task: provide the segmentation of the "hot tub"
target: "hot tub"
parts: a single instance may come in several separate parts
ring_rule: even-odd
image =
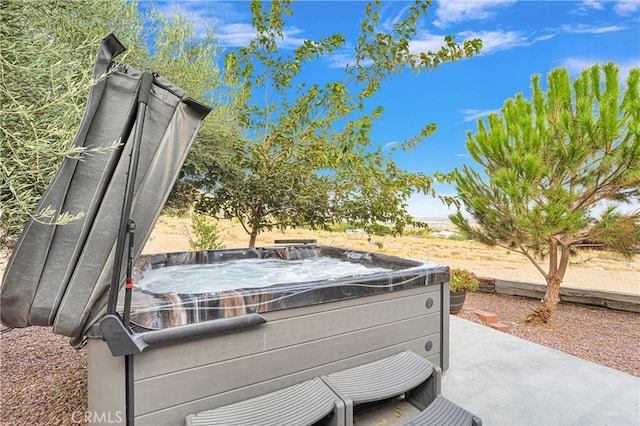
[[[448,364],[448,267],[390,256],[315,245],[283,245],[253,249],[164,254],[139,257],[177,177],[198,129],[211,108],[186,97],[183,90],[158,74],[135,69],[114,59],[126,49],[112,34],[101,42],[94,68],[94,78],[81,124],[73,143],[77,146],[111,146],[115,140],[124,142],[117,147],[82,159],[66,159],[42,197],[38,208],[85,213],[83,218],[66,225],[52,225],[29,219],[7,265],[0,289],[0,321],[8,327],[51,326],[54,333],[70,337],[75,348],[88,344],[89,412],[82,416],[98,423],[149,425],[184,424],[185,416],[275,391],[320,376],[411,350],[447,370]],[[128,307],[117,313],[119,289],[134,287],[124,298]],[[230,270],[242,272],[226,282],[222,279]],[[290,266],[308,270],[304,280],[298,269],[289,270]],[[339,275],[326,275],[327,269],[338,270]],[[133,264],[139,267],[129,277]],[[244,269],[255,271],[244,276]]]
[[[131,316],[132,328],[149,343],[134,358],[135,425],[183,424],[185,415],[243,400],[292,385],[319,376],[366,363],[409,349],[447,370],[448,364],[448,314],[440,307],[448,305],[448,267],[391,256],[318,245],[284,245],[274,247],[163,254],[141,257],[137,263]],[[98,324],[89,331],[89,411],[100,413],[125,413],[124,358],[113,356]],[[249,280],[238,286],[223,277],[232,269],[253,271]],[[206,333],[201,327],[238,321],[239,327],[223,327]],[[312,271],[305,279],[292,279],[302,270]],[[264,319],[248,325],[241,320],[256,316]],[[331,275],[328,264],[343,272],[340,276]],[[259,279],[271,273],[270,284]],[[197,279],[182,279],[191,274]]]

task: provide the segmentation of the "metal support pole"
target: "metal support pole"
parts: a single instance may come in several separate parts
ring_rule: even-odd
[[[440,366],[444,372],[445,368],[444,361],[445,353],[444,355],[445,347],[444,348],[445,340],[444,335],[445,331],[444,328],[445,320],[445,316],[449,316],[449,309],[448,305],[445,309],[444,303],[445,299],[445,290],[448,291],[448,285],[445,289],[445,282],[440,282],[440,326],[441,330],[440,335]],[[445,349],[448,351],[448,348]]]
[[[128,231],[134,194],[134,187],[139,159],[140,147],[146,109],[149,99],[151,87],[153,83],[153,74],[145,72],[142,77],[138,95],[138,106],[134,136],[126,184],[119,229],[113,270],[108,302],[107,311],[108,314],[117,314],[117,298],[119,290],[125,247]]]
[[[126,330],[130,333],[129,324],[129,313],[131,301],[132,274],[134,255],[134,238],[135,224],[131,219],[132,204],[135,192],[134,188],[139,160],[140,148],[145,117],[154,77],[151,73],[145,72],[142,76],[139,88],[134,136],[132,144],[119,228],[114,264],[107,308],[107,314],[117,315],[117,301],[120,284],[120,280],[125,252],[125,245],[128,240],[127,266],[125,298],[125,304],[123,316],[123,323]],[[134,398],[134,360],[133,355],[125,355],[125,390],[126,412],[126,426],[133,426],[135,421]]]
[[[125,295],[123,317],[123,323],[125,328],[129,329],[129,322],[131,303],[132,291],[134,283],[133,278],[134,246],[135,224],[134,220],[130,220],[128,226],[128,243],[129,247],[128,250],[127,269],[125,283]]]
[[[134,426],[135,422],[134,399],[135,392],[134,394],[134,355],[124,355],[125,367],[125,400],[126,426]]]

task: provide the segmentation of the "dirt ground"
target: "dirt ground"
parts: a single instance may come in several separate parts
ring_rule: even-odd
[[[544,278],[541,274],[525,256],[500,247],[491,247],[475,242],[421,237],[410,235],[398,237],[384,236],[372,236],[370,242],[365,234],[296,229],[284,232],[276,231],[266,232],[258,236],[257,246],[272,245],[276,239],[287,239],[299,238],[316,239],[319,244],[397,255],[467,269],[482,277],[496,278],[545,284]],[[581,250],[571,261],[563,286],[640,294],[640,255],[628,260],[617,254],[604,251],[588,250]],[[159,220],[144,249],[147,254],[164,252],[189,250],[190,226],[190,219],[163,216]],[[249,238],[240,225],[231,221],[218,221],[219,236],[226,248],[236,248],[247,247]],[[541,266],[546,270],[547,264],[542,260]]]

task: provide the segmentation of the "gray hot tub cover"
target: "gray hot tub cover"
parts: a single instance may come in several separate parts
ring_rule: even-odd
[[[83,118],[73,144],[88,147],[108,147],[119,141],[117,148],[85,156],[80,160],[65,159],[39,202],[36,212],[49,206],[57,212],[85,213],[84,218],[64,226],[48,225],[31,219],[26,225],[8,263],[0,290],[0,320],[8,327],[53,326],[54,333],[81,339],[87,328],[104,314],[106,307],[133,138],[138,94],[142,72],[128,65],[114,62],[114,58],[125,50],[115,36],[111,35],[102,40],[93,71],[95,83],[91,88]],[[131,217],[136,224],[134,256],[138,257],[171,190],[201,123],[211,109],[185,96],[182,89],[160,76],[155,75],[145,116]]]

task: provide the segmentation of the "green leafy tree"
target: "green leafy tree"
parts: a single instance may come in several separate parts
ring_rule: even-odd
[[[213,94],[220,83],[217,65],[218,47],[212,32],[204,38],[197,38],[192,24],[178,14],[171,19],[153,10],[146,16],[140,12],[136,1],[114,0],[99,0],[88,2],[81,0],[53,0],[31,1],[7,0],[0,9],[2,48],[0,52],[0,95],[2,99],[2,118],[0,128],[0,246],[10,247],[29,216],[46,223],[64,223],[75,218],[65,213],[48,210],[34,212],[35,205],[64,158],[81,158],[86,154],[99,155],[94,151],[70,146],[81,119],[90,85],[93,63],[100,40],[112,31],[128,49],[122,59],[135,66],[154,70],[182,86],[189,96],[216,103]],[[216,138],[224,124],[223,119],[230,114],[217,107],[204,125],[203,137]],[[145,41],[153,38],[153,54]],[[142,27],[146,20],[149,30]]]
[[[415,1],[387,32],[380,23],[380,3],[367,4],[357,43],[352,51],[353,60],[345,66],[343,79],[321,83],[305,83],[304,72],[313,63],[346,49],[345,37],[339,33],[317,40],[306,40],[293,50],[287,51],[278,46],[284,36],[285,18],[293,13],[290,1],[275,0],[266,10],[260,1],[252,1],[253,23],[257,36],[249,45],[230,52],[225,62],[231,85],[239,87],[235,100],[241,133],[231,139],[228,154],[213,158],[192,181],[193,187],[205,189],[196,208],[211,215],[238,219],[249,235],[249,246],[254,246],[258,234],[266,229],[302,226],[320,227],[336,221],[346,220],[369,230],[379,222],[389,223],[399,231],[410,218],[406,210],[406,202],[413,191],[430,192],[432,178],[423,174],[404,171],[398,168],[391,156],[374,147],[370,135],[373,124],[383,113],[382,106],[371,106],[368,101],[381,89],[382,83],[406,69],[417,71],[436,68],[440,64],[471,56],[482,48],[479,40],[465,41],[461,46],[447,36],[438,52],[410,52],[409,45],[419,22],[426,14],[430,1]],[[408,150],[435,131],[435,124],[431,123],[422,128],[417,136],[402,143],[399,149]]]
[[[477,134],[468,133],[466,145],[471,157],[483,167],[483,174],[466,165],[453,173],[459,199],[477,224],[473,223],[459,211],[450,219],[475,239],[491,245],[498,244],[526,256],[547,281],[547,291],[539,307],[527,318],[531,321],[548,322],[559,302],[559,289],[567,270],[572,246],[589,241],[600,241],[624,255],[631,255],[640,244],[640,211],[624,215],[609,206],[600,216],[596,214],[605,202],[620,203],[638,201],[640,197],[640,99],[638,94],[640,69],[632,69],[626,81],[626,88],[621,87],[618,67],[612,63],[587,68],[571,83],[568,71],[559,67],[548,74],[546,92],[541,86],[540,75],[532,76],[532,100],[527,100],[520,94],[506,101],[499,114],[491,114],[486,121],[479,120]],[[547,270],[540,263],[545,257],[549,259]]]

